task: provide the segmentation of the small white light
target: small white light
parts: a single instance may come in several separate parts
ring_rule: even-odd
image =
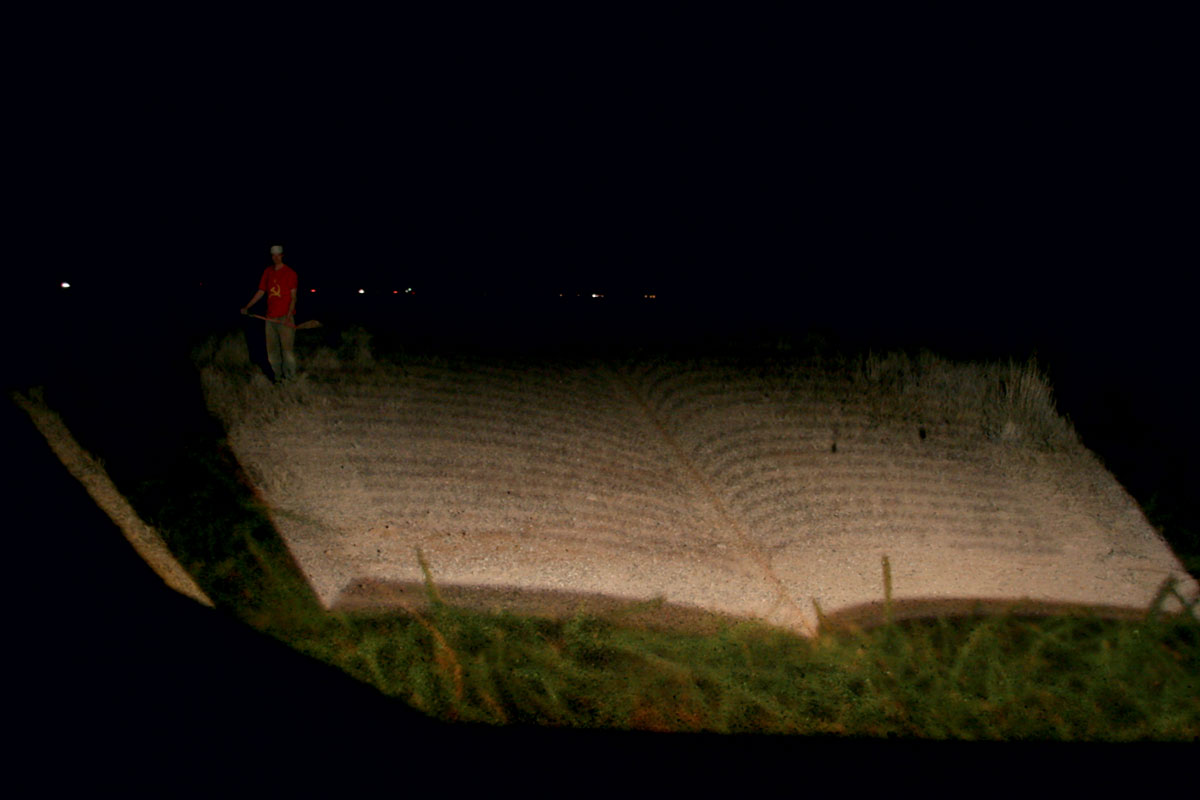
[[[70,288],[70,283],[65,281],[60,284],[61,288],[65,289]]]
[[[359,289],[358,292],[360,294],[365,294],[365,290],[363,289]]]

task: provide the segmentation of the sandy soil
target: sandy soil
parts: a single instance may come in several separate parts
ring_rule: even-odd
[[[645,624],[699,624],[725,618],[753,618],[809,635],[819,625],[815,603],[833,620],[878,620],[884,595],[882,560],[887,556],[898,614],[1002,608],[1022,600],[1028,610],[1058,611],[1078,606],[1104,608],[1117,615],[1145,612],[1164,580],[1173,575],[1185,596],[1195,598],[1200,589],[1118,482],[1081,445],[1044,453],[1012,422],[990,438],[968,413],[913,419],[884,408],[849,378],[765,376],[713,365],[673,364],[563,366],[478,363],[324,370],[313,364],[293,387],[234,387],[232,377],[209,365],[202,371],[211,406],[226,420],[233,449],[271,510],[274,521],[326,608],[347,610],[420,605],[423,601],[419,547],[446,599],[483,608],[554,613],[626,611]]]

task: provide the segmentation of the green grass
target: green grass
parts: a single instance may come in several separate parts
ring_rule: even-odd
[[[651,631],[588,615],[559,620],[472,611],[439,603],[435,576],[428,576],[429,606],[409,614],[342,615],[323,612],[252,501],[235,512],[228,528],[209,517],[210,535],[186,537],[191,543],[225,540],[221,561],[191,560],[199,580],[216,602],[306,654],[335,666],[439,720],[481,723],[619,729],[984,740],[1187,741],[1200,737],[1200,623],[1186,617],[1148,612],[1144,621],[1121,622],[1089,617],[980,617],[909,621],[865,630],[828,632],[811,641],[758,624],[731,624],[712,635]],[[177,552],[193,548],[176,541]]]
[[[874,628],[828,631],[810,640],[759,624],[729,624],[714,634],[652,631],[623,624],[617,618],[580,615],[564,620],[476,612],[443,604],[427,567],[428,605],[406,613],[337,615],[323,611],[222,440],[196,435],[175,458],[157,459],[152,478],[127,469],[118,485],[145,520],[162,532],[170,548],[221,610],[437,719],[452,722],[638,730],[890,737],[937,740],[1192,741],[1200,738],[1200,623],[1191,617],[1159,614],[1157,602],[1140,621],[1114,621],[1091,617],[963,617],[891,622]],[[987,400],[1047,443],[1062,432],[1059,423],[1043,418],[1047,393],[1025,366],[998,372],[1007,383]],[[915,414],[922,412],[911,360],[864,362],[865,380],[908,384]],[[949,369],[926,360],[920,374],[953,383]],[[366,363],[361,339],[347,339],[357,363]],[[883,563],[881,594],[890,601],[889,564]]]
[[[812,641],[755,623],[731,624],[712,635],[651,631],[584,614],[564,620],[476,612],[440,603],[434,576],[428,574],[429,606],[408,614],[345,615],[323,612],[256,502],[228,476],[223,462],[199,457],[197,465],[208,463],[210,491],[191,494],[208,510],[201,528],[190,513],[186,533],[180,524],[182,507],[155,520],[216,603],[303,653],[333,665],[439,720],[495,724],[649,730],[981,740],[1188,741],[1200,737],[1200,623],[1186,617],[1149,612],[1141,622],[1121,622],[1089,617],[964,617],[886,624],[873,629],[827,632]],[[880,591],[888,595],[885,571]]]
[[[419,617],[389,616],[338,619],[336,625],[314,626],[290,640],[301,650],[341,668],[440,719],[505,724],[728,733],[829,734],[947,739],[1103,741],[1192,740],[1200,736],[1200,634],[1194,621],[1151,616],[1139,623],[1068,617],[1033,620],[1013,617],[926,620],[850,633],[827,634],[810,641],[756,624],[734,625],[708,636],[646,631],[586,615],[559,621],[502,614],[490,615],[437,604]]]

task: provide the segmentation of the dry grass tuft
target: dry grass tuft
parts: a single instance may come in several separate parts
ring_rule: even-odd
[[[306,376],[283,386],[275,386],[251,359],[243,335],[236,333],[202,343],[193,351],[192,358],[200,374],[201,382],[210,409],[229,426],[231,431],[241,426],[265,424],[275,420],[282,414],[313,401],[315,395]]]
[[[356,369],[369,369],[375,366],[376,362],[371,346],[372,336],[368,331],[359,327],[353,327],[342,333],[342,349],[349,357],[349,363]]]
[[[1024,364],[1009,363],[996,369],[991,383],[999,385],[990,408],[992,412],[989,434],[1007,441],[1027,440],[1044,449],[1059,450],[1078,444],[1078,437],[1068,420],[1058,414],[1049,382],[1034,360],[1030,360]]]
[[[1006,364],[953,362],[923,350],[915,359],[902,352],[891,352],[881,355],[871,352],[860,358],[855,366],[854,377],[857,389],[872,398],[880,416],[923,423],[936,422],[975,426],[986,439],[1033,446],[1047,451],[1062,451],[1078,445],[1079,441],[1072,424],[1058,413],[1049,381],[1033,358],[1022,364],[1010,361]]]

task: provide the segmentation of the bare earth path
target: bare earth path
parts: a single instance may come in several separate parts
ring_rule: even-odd
[[[227,402],[229,382],[211,365],[202,371],[211,405],[227,420],[231,445],[272,510],[274,521],[325,606],[334,610],[413,605],[422,601],[419,547],[447,599],[484,608],[567,613],[662,598],[650,619],[673,624],[715,615],[756,618],[805,634],[816,630],[816,600],[827,615],[871,619],[883,598],[881,558],[889,556],[897,608],[904,614],[1028,600],[1044,609],[1074,604],[1143,613],[1168,575],[1189,598],[1200,590],[1116,480],[1080,445],[1049,454],[1031,446],[1012,425],[1003,437],[984,437],[979,419],[961,413],[916,421],[882,407],[852,379],[834,374],[778,376],[709,364],[512,365],[473,363],[324,371],[314,367],[298,386],[246,390],[241,406]]]

